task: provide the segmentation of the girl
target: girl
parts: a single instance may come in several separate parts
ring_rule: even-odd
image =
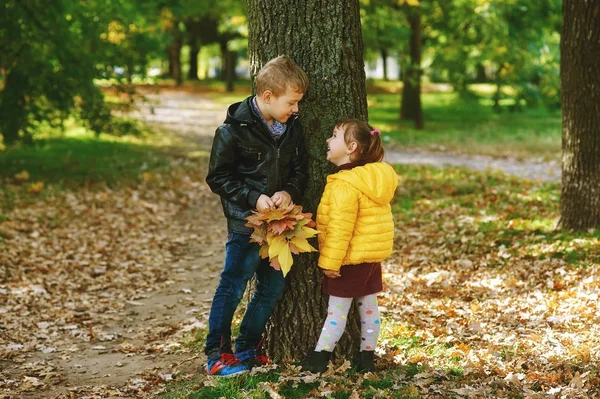
[[[315,350],[300,364],[303,371],[322,372],[326,370],[333,350],[345,328],[347,316],[353,300],[357,302],[361,320],[361,347],[357,359],[357,370],[363,372],[374,371],[374,353],[380,330],[380,320],[376,294],[382,290],[381,262],[392,253],[394,226],[390,203],[398,183],[397,174],[389,164],[382,162],[384,155],[379,129],[374,129],[366,123],[351,118],[336,123],[332,137],[327,140],[327,160],[337,166],[335,173],[329,176],[317,212],[317,225],[320,253],[318,266],[324,270],[323,286],[326,293],[330,295],[327,316]]]

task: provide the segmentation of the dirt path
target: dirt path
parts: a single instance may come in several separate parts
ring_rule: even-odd
[[[192,93],[174,92],[166,92],[159,95],[147,95],[153,103],[142,106],[136,116],[143,120],[192,135],[195,140],[209,146],[214,132],[214,128],[220,124],[225,116],[225,106],[219,105],[200,95]],[[478,155],[455,154],[440,152],[433,152],[422,150],[404,150],[386,149],[386,160],[391,163],[406,164],[418,164],[442,167],[449,165],[460,166],[479,171],[490,169],[500,170],[507,174],[527,179],[554,182],[560,181],[561,167],[558,162],[526,161],[521,161],[514,159],[504,159]]]
[[[500,170],[507,174],[534,181],[538,180],[550,182],[559,182],[561,175],[561,165],[557,162],[543,162],[521,161],[513,159],[500,159],[487,156],[477,155],[472,155],[452,154],[421,151],[408,151],[386,150],[386,160],[391,163],[400,164],[427,165],[439,167],[444,167],[449,165],[456,166],[460,166],[479,171],[489,170]]]

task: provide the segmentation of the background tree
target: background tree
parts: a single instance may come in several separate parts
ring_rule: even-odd
[[[98,75],[97,64],[106,45],[100,37],[106,21],[96,21],[95,2],[88,2],[84,5],[74,5],[71,1],[59,0],[50,3],[34,0],[26,2],[9,0],[4,2],[0,10],[0,65],[5,72],[4,86],[0,94],[0,128],[5,144],[10,145],[20,140],[31,143],[33,139],[33,128],[42,121],[59,126],[72,110],[81,109],[88,110],[81,115],[95,128],[102,129],[109,115],[104,105],[102,92],[93,84],[93,79]]]
[[[329,1],[307,0],[301,3],[283,2],[276,0],[248,0],[249,48],[252,77],[270,59],[282,54],[288,54],[306,71],[310,80],[310,86],[300,107],[301,118],[307,143],[309,158],[310,184],[305,197],[304,207],[308,211],[314,212],[323,189],[326,176],[331,170],[325,158],[326,148],[325,139],[330,136],[336,119],[343,117],[354,117],[367,120],[367,109],[359,1],[335,0]],[[284,297],[274,314],[267,335],[268,348],[271,355],[297,358],[305,355],[314,346],[324,318],[326,299],[322,293],[321,276],[316,266],[316,256],[308,255],[297,258],[288,278],[288,288]],[[346,334],[338,347],[349,351],[360,335],[355,314],[348,323],[350,334]]]
[[[365,51],[365,58],[370,59],[376,59],[380,56],[383,62],[383,79],[388,81],[389,77],[387,66],[388,57],[393,54],[397,55],[403,47],[403,43],[407,42],[409,35],[409,28],[403,13],[388,0],[361,0],[361,21]]]
[[[468,94],[468,83],[489,81],[496,84],[494,107],[500,110],[500,101],[504,95],[502,88],[508,86],[516,108],[523,102],[531,106],[543,102],[555,108],[558,89],[558,62],[560,22],[560,0],[552,0],[533,3],[522,0],[499,2],[468,0],[437,0],[424,10],[426,46],[433,54],[429,74],[434,80],[450,82],[461,95]]]
[[[420,4],[411,4],[407,3],[404,7],[410,30],[407,62],[402,63],[403,71],[403,89],[400,110],[400,117],[404,120],[414,120],[416,129],[424,129],[423,112],[421,98],[421,79],[423,71],[421,63],[422,49],[422,37],[421,8]]]
[[[563,24],[561,44],[561,71],[563,122],[562,188],[560,206],[560,227],[570,229],[600,228],[600,196],[598,192],[600,185],[600,76],[597,71],[600,60],[600,25],[597,20],[600,13],[600,2],[592,0],[565,0],[563,4]]]

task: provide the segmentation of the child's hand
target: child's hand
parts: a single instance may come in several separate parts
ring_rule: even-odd
[[[323,270],[324,274],[329,278],[334,279],[340,277],[341,277],[341,275],[339,271],[329,270]]]
[[[292,201],[291,198],[290,194],[285,191],[277,191],[271,198],[271,199],[276,206],[279,207],[285,207],[289,206]]]
[[[257,201],[256,206],[257,210],[260,212],[265,212],[269,210],[275,206],[271,198],[264,194],[261,194]]]

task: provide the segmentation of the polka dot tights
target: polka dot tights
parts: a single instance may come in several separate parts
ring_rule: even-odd
[[[348,314],[353,300],[356,300],[360,314],[361,324],[361,351],[371,351],[375,349],[379,334],[381,324],[376,294],[354,298],[345,298],[330,296],[328,308],[328,314],[316,347],[314,351],[323,351],[332,352],[345,329]]]

